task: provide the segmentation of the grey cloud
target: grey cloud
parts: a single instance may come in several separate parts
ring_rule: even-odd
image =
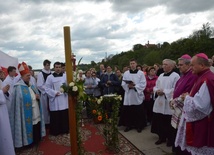
[[[3,15],[5,14],[6,15],[9,13],[11,13],[17,10],[18,6],[16,6],[16,3],[18,3],[14,0],[7,1],[3,0],[0,0],[0,5],[1,3],[0,8],[0,14]]]
[[[79,49],[89,49],[91,51],[106,51],[111,45],[112,47],[112,45],[109,40],[107,40],[103,38],[94,38],[96,39],[91,39],[76,41],[74,41],[72,47],[74,48],[74,52],[75,51]]]
[[[94,38],[102,36],[104,36],[109,32],[103,27],[90,26],[90,27],[86,25],[83,26],[79,26],[75,28],[74,27],[74,31],[72,35],[73,36],[73,40],[83,40],[87,39]]]
[[[214,8],[214,4],[213,0],[204,0],[206,1],[198,0],[187,0],[183,1],[179,0],[172,0],[170,1],[166,0],[162,0],[162,1],[166,6],[168,10],[169,13],[183,14],[187,14],[197,12],[203,12],[211,9]]]
[[[22,15],[23,20],[28,21],[43,22],[45,22],[45,19],[46,21],[49,16],[50,18],[50,14],[43,8],[39,6],[41,5],[35,6],[36,5],[32,5],[28,7],[31,7],[27,9],[27,13],[26,11],[25,14]]]
[[[180,14],[187,14],[195,12],[201,12],[214,8],[214,5],[213,0],[208,0],[204,1],[200,0],[187,0],[183,1],[179,0],[152,0],[154,1],[148,0],[46,0],[45,2],[41,0],[36,0],[38,1],[32,0],[22,0],[19,2],[26,3],[44,3],[51,2],[55,3],[72,2],[84,2],[82,1],[101,3],[107,1],[108,1],[113,4],[112,7],[112,9],[116,12],[120,12],[137,13],[146,9],[150,7],[160,6],[161,5],[166,7],[167,8],[167,12],[171,13]],[[3,9],[5,8],[3,7],[2,7]]]
[[[183,26],[187,25],[191,23],[191,18],[190,17],[185,15],[182,15],[177,18],[172,20],[171,23],[174,23],[178,25],[179,26]]]
[[[66,2],[81,2],[85,1],[90,2],[95,2],[99,3],[104,1],[108,1],[109,0],[45,0],[45,2],[53,2],[57,3]],[[44,0],[35,0],[37,1],[33,0],[20,0],[20,2],[27,3],[31,2],[34,3],[44,3]],[[115,0],[111,0],[109,1],[114,1]]]
[[[111,0],[113,1],[109,1],[113,3],[113,10],[117,12],[122,12],[137,13],[149,7],[152,7],[158,5],[158,3],[156,3],[160,0],[153,1],[149,0]]]
[[[33,51],[31,50],[38,51],[50,50],[51,49],[41,43],[41,41],[37,40],[30,40],[28,41],[19,42],[17,41],[10,41],[2,43],[0,43],[0,46],[4,46],[6,48],[11,50],[22,51]]]
[[[9,24],[1,27],[0,28],[0,44],[4,43],[6,41],[11,40],[11,36],[15,36],[20,34],[19,33],[12,25]]]
[[[204,1],[200,0],[187,0],[183,1],[179,0],[157,0],[153,1],[149,0],[134,0],[130,1],[124,0],[114,0],[110,1],[113,3],[113,10],[116,11],[122,12],[137,13],[146,9],[150,7],[153,7],[161,5],[166,7],[168,13],[183,14],[187,14],[197,12],[201,12],[209,10],[214,8],[214,4],[213,0],[208,0]]]
[[[103,37],[107,39],[124,39],[130,37],[133,33],[133,31],[119,32],[117,32],[118,29],[124,27],[121,25],[122,26],[117,25],[117,28],[113,26],[112,29],[107,30],[107,26],[90,26],[90,27],[86,25],[86,26],[77,27],[74,31],[72,35],[73,36],[73,40],[81,40],[90,39],[98,37]]]
[[[112,18],[108,19],[104,19],[97,22],[96,19],[96,17],[90,14],[85,14],[81,16],[82,21],[77,24],[74,24],[74,26],[72,29],[72,39],[75,40],[89,39],[99,37],[103,37],[107,39],[124,39],[129,37],[133,34],[133,30],[121,31],[121,29],[122,29],[127,26],[127,25],[126,21],[123,21],[123,23],[117,23],[117,19],[121,18],[122,15],[120,14],[114,14],[114,16]]]
[[[102,60],[103,59],[104,59],[106,52],[109,53],[115,53],[115,51],[112,51],[114,50],[110,48],[113,46],[115,46],[115,43],[113,41],[103,38],[93,38],[95,39],[81,40],[75,41],[72,43],[72,47],[73,51],[76,55],[80,55],[79,50],[84,49],[86,49],[90,51],[91,53],[92,54],[83,56],[83,62],[89,62],[93,61],[97,62]]]

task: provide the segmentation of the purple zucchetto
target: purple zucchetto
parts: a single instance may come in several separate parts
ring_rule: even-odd
[[[204,53],[200,53],[195,55],[195,56],[202,58],[206,60],[208,60],[208,56]]]
[[[184,59],[191,60],[191,56],[187,55],[189,54],[185,54],[183,55],[179,58]]]

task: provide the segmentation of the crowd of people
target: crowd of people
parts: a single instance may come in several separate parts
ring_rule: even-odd
[[[128,132],[135,128],[140,134],[146,126],[151,125],[151,133],[158,134],[158,138],[154,145],[165,143],[168,147],[172,147],[172,151],[177,155],[202,154],[214,154],[214,148],[214,112],[213,108],[214,104],[214,56],[210,60],[205,53],[199,53],[192,57],[187,54],[183,55],[176,61],[169,59],[164,59],[161,65],[156,63],[152,66],[143,65],[139,65],[135,59],[129,60],[129,65],[120,70],[117,66],[113,68],[109,65],[100,64],[98,72],[93,68],[86,71],[78,70],[76,74],[78,79],[84,82],[85,93],[89,96],[99,97],[104,95],[113,94],[117,94],[122,96],[122,100],[120,109],[118,126],[125,126],[124,132]],[[50,134],[56,136],[60,134],[67,134],[69,130],[68,103],[68,95],[61,92],[60,88],[62,84],[67,83],[66,78],[65,63],[55,62],[53,66],[53,71],[50,70],[51,63],[48,59],[43,61],[44,67],[35,78],[32,67],[23,62],[17,66],[9,66],[7,69],[7,77],[0,68],[0,155],[14,155],[16,150],[34,145],[38,145],[41,140],[46,134],[46,129],[49,129]],[[90,102],[85,101],[87,113],[87,117],[91,118]],[[16,68],[20,74],[17,76]]]

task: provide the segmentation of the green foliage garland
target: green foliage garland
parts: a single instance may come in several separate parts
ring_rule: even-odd
[[[99,122],[103,122],[104,124],[103,134],[104,134],[106,142],[105,143],[109,151],[118,152],[119,148],[118,129],[118,127],[117,126],[119,117],[118,119],[119,108],[121,103],[122,97],[119,95],[112,94],[110,95],[106,95],[99,97],[101,98],[90,97],[89,100],[92,112],[93,119],[97,121],[95,123]]]
[[[84,81],[79,81],[77,77],[77,74],[74,74],[73,82],[69,83],[68,85],[64,83],[61,87],[60,90],[61,93],[66,93],[74,98],[76,105],[75,104],[76,121],[76,127],[77,139],[78,155],[83,155],[85,151],[84,150],[82,143],[82,140],[80,127],[82,119],[83,102],[86,100],[87,96],[84,91]],[[82,58],[81,58],[78,63],[78,67],[80,63],[80,62]],[[77,66],[77,70],[78,72],[78,68]]]
[[[106,141],[106,145],[109,151],[118,152],[119,150],[119,144],[118,133],[118,129],[117,124],[118,126],[118,122],[119,116],[118,118],[120,104],[122,99],[122,97],[117,95],[113,96],[104,96],[102,102],[104,106],[104,112],[106,115],[103,120],[104,120],[105,125],[103,130]]]

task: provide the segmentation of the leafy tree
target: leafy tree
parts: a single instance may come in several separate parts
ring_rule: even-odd
[[[91,61],[91,66],[93,67],[97,66],[96,65],[95,61]]]
[[[213,27],[211,27],[210,23],[205,23],[207,24],[203,24],[201,29],[195,31],[194,30],[192,34],[190,34],[188,38],[184,38],[178,39],[178,40],[171,43],[165,42],[161,45],[160,44],[156,47],[152,48],[151,47],[147,48],[140,44],[137,44],[133,45],[133,50],[125,51],[127,52],[123,51],[121,53],[114,55],[110,55],[107,59],[107,60],[104,59],[100,62],[96,64],[93,60],[90,65],[81,65],[84,69],[87,68],[95,67],[95,68],[99,69],[99,64],[102,63],[105,65],[115,66],[116,65],[121,69],[125,66],[129,65],[129,61],[132,57],[133,58],[137,60],[139,64],[145,64],[152,65],[155,63],[161,63],[163,59],[167,58],[171,59],[176,60],[182,55],[187,53],[191,56],[195,55],[196,53],[203,52],[207,54],[210,58],[213,55],[214,51],[213,52],[214,46],[214,38],[212,38],[214,35],[214,31]]]
[[[143,45],[141,44],[135,44],[133,47],[133,51],[139,50],[143,48]]]

